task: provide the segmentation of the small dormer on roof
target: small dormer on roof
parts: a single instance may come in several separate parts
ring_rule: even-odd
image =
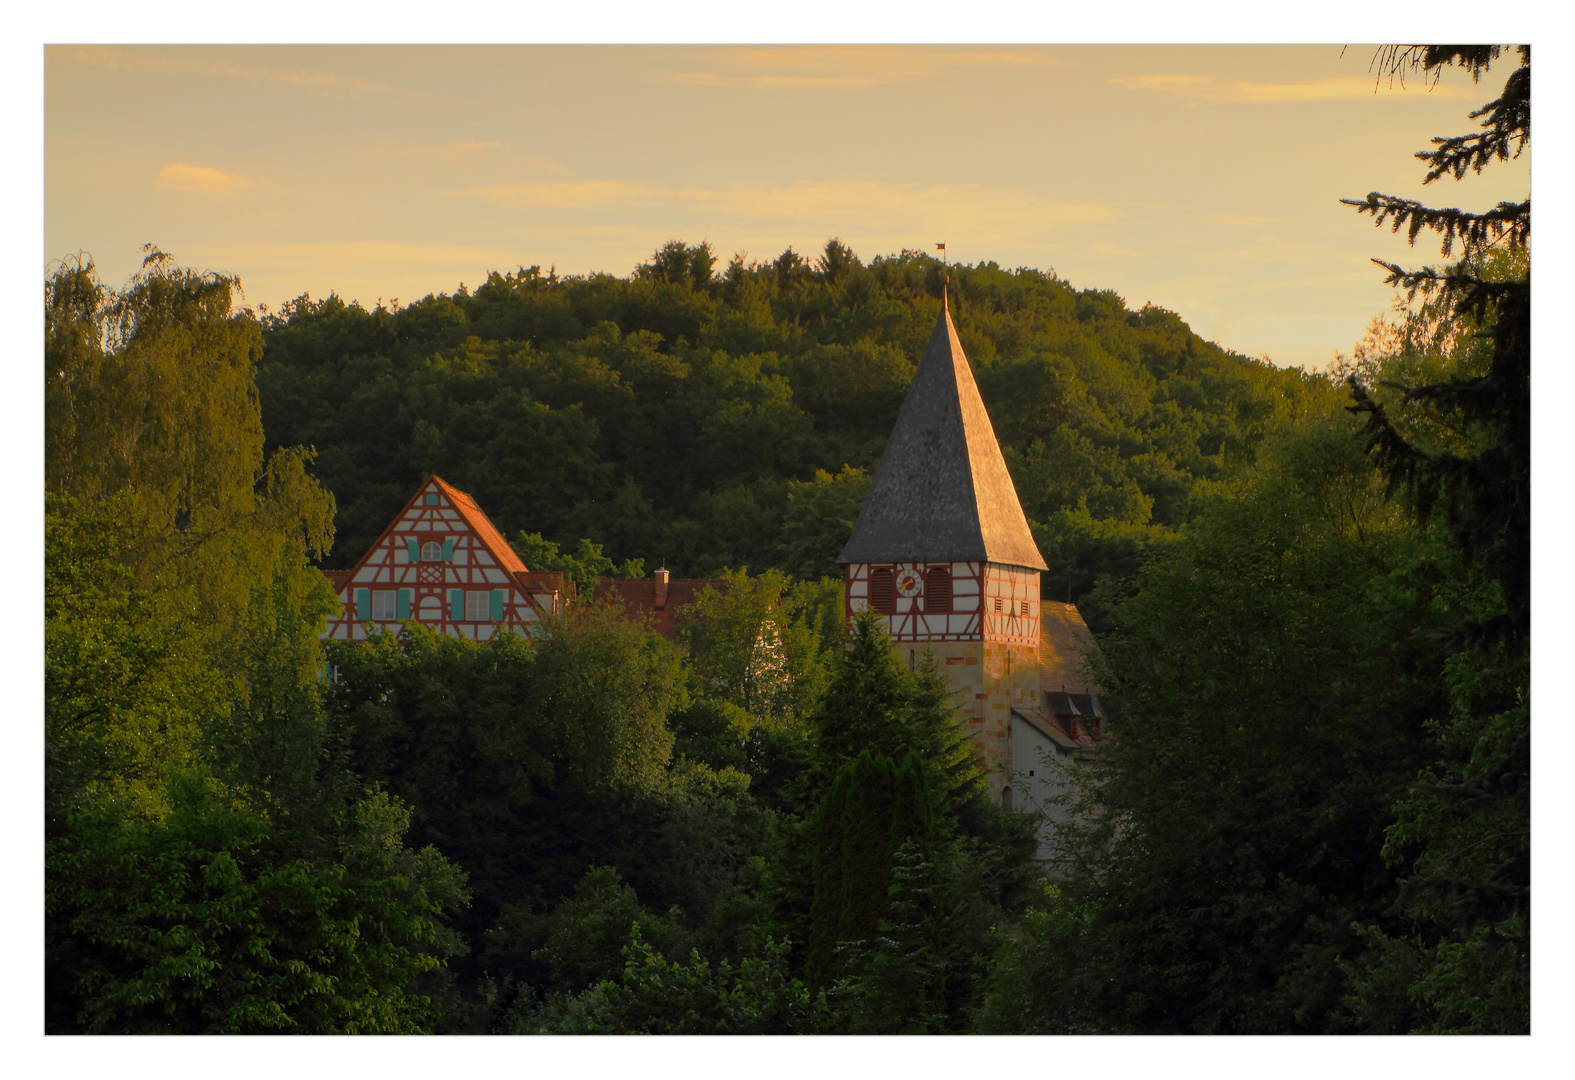
[[[858,563],[980,561],[1044,571],[1047,567],[1033,539],[979,392],[950,316],[944,291],[941,312],[903,403],[853,533],[838,561],[844,564]]]

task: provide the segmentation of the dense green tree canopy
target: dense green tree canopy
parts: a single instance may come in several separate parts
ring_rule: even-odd
[[[478,288],[373,310],[304,296],[265,319],[259,382],[269,443],[312,445],[318,452],[317,473],[338,499],[339,544],[330,564],[347,565],[361,553],[426,472],[437,472],[476,496],[507,535],[531,532],[568,550],[586,537],[616,560],[662,561],[679,576],[709,575],[729,566],[775,567],[809,579],[838,573],[835,565],[939,307],[941,265],[918,252],[863,261],[834,239],[813,267],[790,252],[771,263],[734,262],[714,274],[708,249],[672,242],[626,280],[606,275],[561,278],[532,268],[491,276]],[[1076,289],[1052,275],[986,264],[950,268],[956,322],[1037,537],[1055,569],[1045,588],[1081,596],[1099,573],[1130,573],[1145,545],[1183,524],[1195,485],[1249,459],[1266,432],[1301,410],[1307,379],[1202,341],[1173,313],[1150,307],[1131,312],[1115,293]]]
[[[104,289],[90,264],[63,264],[46,284],[46,547],[45,586],[46,1026],[52,1032],[414,1032],[435,1026],[445,960],[463,948],[441,919],[467,902],[464,874],[437,851],[405,847],[407,809],[330,767],[321,696],[319,633],[334,596],[309,559],[326,553],[333,534],[334,499],[308,474],[309,451],[281,448],[265,458],[254,372],[261,338],[255,319],[232,310],[233,279],[184,271],[154,250],[126,290]]]

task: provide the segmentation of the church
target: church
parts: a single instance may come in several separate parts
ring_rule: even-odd
[[[842,553],[847,615],[869,608],[883,616],[899,656],[911,664],[932,648],[955,693],[959,718],[989,773],[992,793],[1007,807],[1034,808],[1064,787],[1049,761],[1075,762],[1088,756],[1101,733],[1106,708],[1093,689],[1083,661],[1095,645],[1074,605],[1042,601],[1039,575],[1047,568],[1032,535],[943,295],[941,311],[891,434],[852,535]]]
[[[1041,600],[1040,573],[1048,569],[1035,543],[943,296],[941,311],[893,429],[851,537],[838,560],[844,566],[846,615],[870,608],[885,618],[894,649],[911,665],[932,648],[955,691],[959,717],[989,774],[992,794],[1005,806],[1033,810],[1065,788],[1064,770],[1044,767],[1050,761],[1073,765],[1090,755],[1110,709],[1093,688],[1084,661],[1095,645],[1074,605]],[[543,615],[561,611],[573,587],[561,574],[529,570],[472,497],[434,475],[421,485],[364,555],[347,571],[325,571],[339,596],[342,614],[327,624],[327,640],[363,640],[374,626],[391,631],[409,619],[450,635],[484,642],[505,628],[528,636]],[[598,592],[617,596],[629,612],[671,637],[675,613],[708,585],[725,589],[725,581],[675,581],[661,568],[648,580],[598,582]]]

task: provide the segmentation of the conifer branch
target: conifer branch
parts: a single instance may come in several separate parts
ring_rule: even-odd
[[[1529,288],[1528,279],[1501,281],[1484,279],[1472,273],[1469,262],[1455,264],[1442,270],[1432,267],[1408,270],[1396,264],[1374,258],[1371,262],[1389,271],[1384,283],[1405,292],[1408,303],[1419,293],[1430,296],[1443,292],[1446,306],[1440,310],[1440,318],[1456,313],[1466,314],[1481,318],[1489,306]]]
[[[1530,199],[1519,203],[1501,202],[1493,209],[1480,214],[1474,214],[1455,208],[1431,208],[1413,200],[1371,192],[1365,200],[1341,199],[1342,203],[1374,216],[1376,226],[1391,222],[1391,231],[1397,233],[1408,223],[1408,242],[1414,244],[1421,230],[1426,228],[1442,235],[1441,251],[1447,258],[1458,240],[1467,251],[1474,251],[1506,238],[1512,250],[1529,244],[1531,224]]]
[[[1397,78],[1403,88],[1407,70],[1422,71],[1425,76],[1431,75],[1431,84],[1437,85],[1443,66],[1457,66],[1467,71],[1475,83],[1500,54],[1500,45],[1389,45],[1380,47],[1375,54],[1369,70],[1378,69],[1380,78],[1387,74],[1393,83]]]
[[[1478,174],[1491,159],[1508,160],[1521,154],[1529,142],[1530,102],[1530,64],[1525,64],[1510,75],[1500,97],[1470,114],[1471,119],[1487,118],[1482,121],[1483,132],[1453,137],[1434,137],[1434,150],[1418,152],[1415,156],[1433,167],[1423,179],[1426,184],[1448,174],[1461,179],[1468,168]]]

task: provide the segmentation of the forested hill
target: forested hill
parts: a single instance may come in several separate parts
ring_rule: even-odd
[[[124,288],[105,287],[90,259],[64,258],[44,282],[45,1031],[125,1033],[1520,1033],[1530,1032],[1530,201],[1475,214],[1375,193],[1353,208],[1438,235],[1446,268],[1388,269],[1409,304],[1374,328],[1334,377],[1278,370],[1199,341],[1175,315],[989,264],[952,270],[954,313],[1047,560],[1046,595],[1083,597],[1101,639],[1092,675],[1119,708],[1088,755],[1012,759],[1063,793],[1001,805],[959,724],[950,681],[935,656],[901,662],[875,612],[841,620],[840,582],[789,580],[832,571],[939,305],[943,268],[920,252],[861,264],[835,242],[812,267],[792,255],[716,275],[707,248],[672,243],[627,279],[521,273],[397,310],[301,300],[262,322],[235,308],[235,279],[188,269],[154,247]],[[523,637],[444,637],[416,623],[354,643],[319,639],[339,599],[318,569],[338,521],[337,562],[357,556],[429,470],[468,488],[538,566],[556,560],[583,582],[616,560],[662,559],[683,575],[748,564],[679,610],[673,641],[599,603],[570,605]],[[1437,179],[1529,145],[1530,50],[1523,48],[1475,135],[1439,137],[1422,156]],[[1502,58],[1496,45],[1389,49],[1377,62],[1424,79],[1457,64],[1477,77]]]
[[[678,575],[706,575],[725,567],[780,568],[803,578],[832,573],[939,308],[945,268],[923,252],[862,261],[835,239],[812,264],[790,250],[770,262],[717,266],[709,246],[670,242],[630,276],[560,277],[533,267],[401,307],[364,308],[304,296],[264,319],[265,353],[257,375],[268,444],[315,446],[315,472],[338,499],[337,538],[327,566],[348,566],[362,553],[428,472],[473,493],[505,534],[536,533],[566,546],[587,537],[616,559],[662,560]],[[1239,355],[1197,337],[1175,313],[1149,306],[1134,312],[1113,291],[1079,290],[1052,274],[985,263],[950,268],[954,319],[1048,564],[1046,593],[1082,595],[1099,573],[1130,570],[1144,542],[1183,522],[1194,486],[1252,454],[1264,433],[1296,408],[1309,377]]]

